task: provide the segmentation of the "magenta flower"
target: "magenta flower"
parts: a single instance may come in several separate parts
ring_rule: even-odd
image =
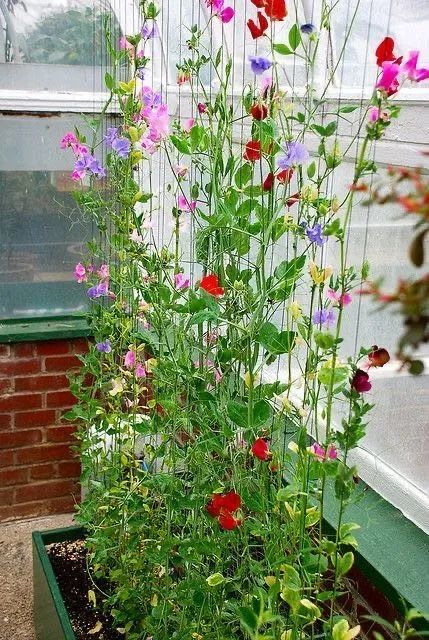
[[[304,144],[294,141],[290,141],[292,142],[287,143],[287,147],[284,150],[286,155],[279,158],[278,163],[279,168],[284,169],[290,168],[294,166],[303,165],[307,163],[310,157],[309,153],[307,149]]]
[[[405,73],[408,79],[412,81],[419,82],[425,80],[429,78],[429,68],[423,68],[417,69],[417,64],[420,53],[419,51],[410,51],[408,60],[404,62],[401,66],[401,72]]]
[[[133,350],[129,350],[126,354],[124,358],[124,365],[125,367],[130,369],[135,367],[136,363],[136,355],[134,351]]]
[[[320,309],[315,311],[312,317],[312,321],[314,325],[318,325],[325,326],[328,328],[332,327],[336,321],[336,316],[333,310],[324,309]]]
[[[80,263],[78,263],[75,267],[74,275],[78,283],[86,282],[87,280],[87,271],[85,267],[85,266]]]
[[[138,363],[135,369],[135,375],[137,378],[141,378],[146,377],[146,371],[144,366],[142,363]]]
[[[153,142],[159,142],[169,134],[169,121],[168,108],[166,104],[162,104],[152,107],[146,107],[141,111],[141,115],[148,125],[149,131],[145,137],[150,139]]]
[[[229,23],[235,15],[235,10],[231,7],[224,7],[224,0],[206,0],[206,6],[212,10],[213,14],[217,15],[223,23]]]
[[[385,91],[389,95],[391,95],[397,91],[399,85],[398,81],[398,77],[400,70],[400,66],[395,62],[391,62],[387,61],[382,63],[382,72],[380,76],[376,85],[376,88]]]
[[[249,56],[249,60],[251,64],[251,68],[252,72],[256,75],[261,75],[272,67],[272,62],[265,57],[261,56]]]
[[[336,303],[340,306],[344,307],[348,305],[352,302],[352,296],[348,293],[341,294],[331,289],[328,289],[327,294],[327,298]]]
[[[112,350],[111,343],[109,339],[108,339],[103,342],[98,343],[95,345],[97,350],[98,351],[104,353],[110,353]]]
[[[334,445],[331,444],[330,443],[326,449],[318,443],[314,443],[310,448],[310,452],[314,454],[315,456],[321,460],[329,459],[330,460],[334,460],[338,458],[338,453]]]
[[[63,137],[60,142],[60,148],[63,149],[69,147],[73,144],[78,144],[78,140],[74,133],[70,132],[67,132]]]
[[[195,200],[189,201],[188,200],[185,196],[181,195],[179,195],[177,201],[177,207],[180,211],[185,212],[194,212],[198,203]]]
[[[179,289],[188,288],[190,284],[190,280],[182,273],[177,273],[179,274],[175,274],[174,279],[176,289]]]
[[[357,369],[351,381],[351,387],[359,393],[367,392],[371,390],[372,386],[371,382],[369,380],[369,375],[364,371],[360,369]]]
[[[106,282],[102,282],[90,288],[87,292],[87,296],[92,299],[96,299],[101,297],[105,297],[109,296],[108,285]]]
[[[207,105],[203,103],[198,103],[197,106],[198,112],[201,114],[203,114],[207,112]]]

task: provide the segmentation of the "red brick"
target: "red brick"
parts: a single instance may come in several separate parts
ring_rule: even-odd
[[[13,346],[12,357],[14,356],[17,358],[26,358],[31,357],[35,355],[35,350],[36,346],[35,343],[18,343]]]
[[[14,386],[14,382],[13,378],[4,378],[0,380],[0,394],[2,395],[7,393],[13,391]]]
[[[12,506],[0,506],[0,522],[10,519],[14,517],[14,507]]]
[[[41,500],[68,495],[77,489],[73,480],[69,479],[61,479],[44,482],[40,482],[25,486],[18,487],[16,488],[15,499],[17,503]]]
[[[0,414],[0,431],[2,430],[9,429],[11,428],[12,420],[12,416],[9,414]]]
[[[11,486],[7,488],[0,488],[0,506],[8,505],[12,505],[14,501],[14,490]]]
[[[47,407],[53,407],[64,408],[73,406],[76,402],[76,397],[69,391],[55,391],[57,392],[47,393]]]
[[[9,466],[13,466],[14,460],[14,453],[13,451],[7,450],[1,451],[0,449],[0,468],[8,467]]]
[[[14,417],[15,423],[15,428],[19,429],[23,429],[30,428],[38,426],[43,426],[55,424],[56,418],[56,414],[55,410],[51,409],[50,410],[46,410],[30,412],[17,412]]]
[[[48,390],[67,389],[69,386],[69,381],[66,375],[35,375],[37,376],[25,377],[19,377],[15,378],[15,389],[17,392],[28,391],[41,391]]]
[[[60,340],[54,340],[38,343],[36,347],[36,353],[39,355],[60,355],[69,353],[70,349],[70,344],[68,341]]]
[[[0,344],[0,357],[6,357],[10,356],[10,345],[6,345]]]
[[[30,478],[36,480],[48,479],[52,479],[57,476],[55,466],[53,463],[45,463],[47,464],[34,465],[29,468],[30,474]],[[69,464],[68,462],[63,464]]]
[[[5,449],[9,448],[14,449],[20,447],[27,446],[31,444],[36,444],[42,442],[42,432],[39,430],[23,430],[21,431],[13,431],[3,432],[0,437],[0,448]]]
[[[88,340],[83,338],[82,339],[78,339],[71,342],[70,345],[70,351],[75,354],[84,354],[88,352],[89,347]]]
[[[63,425],[61,426],[48,428],[46,432],[47,434],[47,440],[50,442],[61,442],[65,443],[74,441],[73,436],[77,428],[73,425]]]
[[[73,478],[79,478],[81,471],[81,464],[77,461],[68,461],[64,462],[60,462],[58,465],[58,475],[62,477]]]
[[[17,469],[10,469],[0,470],[0,486],[8,486],[12,485],[23,484],[27,482],[28,478],[28,473],[27,469],[19,468]]]
[[[69,370],[73,368],[78,368],[82,366],[82,364],[76,356],[71,355],[65,356],[54,356],[45,358],[45,370],[49,372],[50,371],[57,371],[64,372]]]
[[[48,445],[44,445],[39,447],[31,447],[19,449],[15,452],[16,462],[19,465],[25,465],[39,462],[65,460],[73,459],[74,455],[69,446],[65,444],[55,445]]]
[[[28,503],[17,504],[12,507],[12,515],[8,515],[8,519],[17,518],[25,518],[55,514],[71,513],[75,511],[75,506],[79,496],[74,496],[71,495],[47,500]],[[1,518],[1,510],[0,512],[0,520]]]
[[[6,361],[0,361],[0,376],[12,376],[25,375],[39,372],[41,367],[41,362],[39,358],[34,358],[32,359],[19,360],[17,359],[10,359]]]
[[[0,411],[8,411],[15,410],[22,411],[34,409],[38,409],[42,407],[42,395],[33,393],[29,394],[11,394],[0,399]]]

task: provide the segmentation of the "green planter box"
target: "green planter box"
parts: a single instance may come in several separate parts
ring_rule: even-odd
[[[76,640],[51,564],[45,547],[50,544],[81,539],[84,534],[83,528],[76,526],[41,532],[32,532],[33,552],[34,624],[37,640]]]

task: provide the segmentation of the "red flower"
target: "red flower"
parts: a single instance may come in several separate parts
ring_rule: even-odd
[[[381,67],[383,63],[389,61],[394,61],[396,57],[393,53],[393,50],[395,45],[394,40],[390,37],[385,37],[382,41],[378,46],[375,53],[377,58],[376,62],[377,66]]]
[[[247,142],[246,147],[245,153],[243,155],[244,159],[251,162],[255,162],[261,158],[261,145],[259,141],[250,140],[252,141]]]
[[[252,3],[258,8],[264,8],[265,4],[265,0],[251,0]]]
[[[389,362],[390,358],[388,351],[384,348],[379,348],[376,346],[374,346],[372,352],[368,356],[370,366],[377,367],[382,367]]]
[[[251,19],[248,20],[247,25],[251,33],[253,39],[256,39],[262,36],[268,28],[268,22],[265,16],[261,12],[257,12],[257,17],[259,25],[258,25]]]
[[[251,110],[251,114],[254,119],[259,121],[263,120],[267,117],[268,113],[268,109],[266,105],[256,103],[252,106]]]
[[[274,174],[271,172],[270,172],[265,179],[263,183],[263,190],[265,191],[269,191],[272,189],[274,182]]]
[[[265,11],[267,15],[271,20],[276,21],[282,21],[287,15],[287,11],[286,4],[285,0],[265,0],[264,5]]]
[[[227,530],[232,530],[236,528],[241,525],[241,520],[235,518],[228,510],[223,510],[218,519],[219,524],[222,529]]]
[[[372,387],[371,383],[369,380],[369,375],[364,371],[360,369],[357,369],[351,381],[351,385],[353,389],[355,389],[358,393],[362,393],[370,391]]]
[[[273,457],[269,449],[268,438],[257,438],[251,447],[251,451],[255,457],[263,461],[268,461]]]
[[[220,527],[226,530],[233,530],[241,524],[241,520],[234,517],[234,513],[241,507],[241,497],[233,491],[231,491],[225,494],[213,494],[211,499],[206,506],[206,511],[213,517],[217,517]]]
[[[299,202],[300,196],[300,194],[298,193],[294,193],[287,201],[287,206],[290,207],[294,205],[295,203]]]
[[[216,297],[224,295],[224,288],[219,286],[219,277],[215,274],[212,274],[205,276],[201,279],[200,284],[200,288],[204,289],[208,293]]]
[[[277,178],[281,184],[289,184],[289,183],[293,176],[294,170],[290,168],[291,169],[285,169],[278,173],[276,177],[278,177]]]

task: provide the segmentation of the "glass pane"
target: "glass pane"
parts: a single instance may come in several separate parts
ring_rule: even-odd
[[[72,196],[75,184],[70,177],[71,157],[67,150],[60,150],[59,141],[63,134],[75,125],[81,126],[80,117],[66,115],[46,118],[22,116],[0,116],[0,134],[2,141],[2,152],[0,162],[0,318],[13,318],[64,315],[77,311],[84,311],[86,303],[84,290],[75,283],[73,277],[74,265],[79,261],[85,242],[91,238],[91,225],[83,219]]]
[[[420,50],[425,57],[420,61],[421,65],[429,62],[428,57],[429,2],[425,0],[384,0],[376,2],[372,0],[351,0],[351,2],[339,2],[333,14],[334,52],[335,58],[335,49],[339,51],[344,39],[344,35],[350,30],[350,36],[345,52],[344,64],[340,65],[338,84],[359,87],[373,85],[377,70],[374,53],[377,46],[384,37],[388,35],[394,38],[396,44],[395,53],[406,56],[410,50]],[[428,86],[427,82],[419,83],[419,87]]]
[[[103,20],[108,16],[113,39],[119,37],[119,27],[113,12],[102,11],[100,6],[90,0],[6,0],[0,4],[0,64],[0,85],[12,89],[43,89],[91,91],[102,88],[102,79],[101,66],[106,63],[107,58],[103,32]]]

